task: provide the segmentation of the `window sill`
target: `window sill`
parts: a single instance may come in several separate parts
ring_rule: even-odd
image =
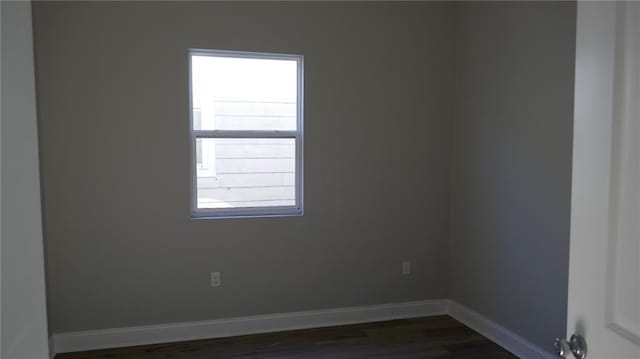
[[[197,211],[199,212],[192,212],[191,216],[191,220],[213,220],[226,219],[268,218],[291,217],[302,217],[304,213],[302,209],[294,208],[296,209],[264,212],[248,211],[227,211],[215,213]]]

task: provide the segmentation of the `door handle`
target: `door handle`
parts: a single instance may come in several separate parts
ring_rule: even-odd
[[[557,338],[555,341],[554,346],[556,354],[561,358],[567,358],[568,353],[572,353],[576,359],[585,359],[587,356],[587,347],[586,340],[581,335],[577,334],[573,334],[568,342],[565,338]]]

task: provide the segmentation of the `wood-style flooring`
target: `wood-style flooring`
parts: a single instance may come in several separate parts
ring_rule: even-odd
[[[395,320],[391,321],[252,335],[113,349],[61,354],[56,355],[56,359],[137,359],[166,358],[189,359],[213,359],[218,358],[251,359],[263,358],[276,359],[287,359],[378,358],[416,359],[420,358],[490,359],[517,358],[486,338],[448,316],[437,316],[425,318]]]

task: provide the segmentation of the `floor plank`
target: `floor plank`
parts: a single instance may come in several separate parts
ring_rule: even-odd
[[[353,358],[400,359],[509,359],[516,357],[481,335],[448,316],[436,316],[425,318],[395,320],[391,321],[312,329],[183,342],[62,354],[57,354],[56,359],[175,359],[211,359],[220,358],[243,359],[290,359],[299,358],[310,359]]]

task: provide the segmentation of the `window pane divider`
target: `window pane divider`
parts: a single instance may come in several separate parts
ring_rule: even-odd
[[[297,131],[253,131],[240,130],[236,131],[230,130],[193,130],[192,133],[195,138],[297,138],[300,133]]]

